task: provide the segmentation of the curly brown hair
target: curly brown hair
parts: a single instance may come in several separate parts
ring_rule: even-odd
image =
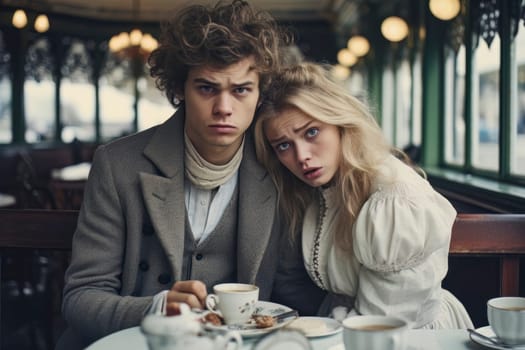
[[[236,63],[247,57],[254,56],[256,69],[260,76],[260,90],[262,96],[271,80],[273,73],[279,69],[281,64],[281,45],[289,44],[291,38],[285,30],[279,27],[271,15],[266,12],[255,11],[245,0],[234,0],[230,3],[226,4],[220,1],[213,7],[201,5],[191,5],[179,11],[172,20],[163,23],[159,47],[152,52],[148,60],[150,67],[150,75],[156,79],[156,84],[159,89],[165,92],[168,99],[176,108],[183,102],[177,98],[183,94],[185,81],[191,68],[205,65],[222,68]]]

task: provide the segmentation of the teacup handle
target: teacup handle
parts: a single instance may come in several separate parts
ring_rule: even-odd
[[[235,343],[234,348],[231,349],[233,350],[239,350],[242,348],[243,344],[242,338],[239,332],[234,331],[230,331],[225,334],[226,340],[226,344],[228,344],[231,342]],[[230,349],[230,347],[227,348]]]
[[[210,295],[207,295],[205,302],[207,309],[213,312],[218,312],[218,311],[217,307],[219,302],[219,298],[217,295],[213,294],[208,294]]]

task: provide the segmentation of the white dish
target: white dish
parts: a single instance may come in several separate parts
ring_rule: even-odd
[[[326,317],[300,317],[289,323],[291,323],[287,328],[301,331],[305,336],[309,338],[322,337],[332,335],[338,333],[342,331],[342,326],[339,322],[334,319]],[[302,323],[302,327],[294,327],[292,322],[297,321]],[[312,324],[309,328],[308,322],[312,321],[311,322]],[[320,324],[323,324],[323,327],[319,327]]]
[[[523,345],[508,347],[503,347],[492,343],[487,340],[472,333],[470,333],[470,339],[474,342],[478,344],[492,349],[505,350],[510,350],[508,349],[517,350],[525,350],[525,344]],[[492,338],[497,338],[490,326],[484,326],[476,329],[477,332],[485,336]]]
[[[276,332],[266,335],[256,342],[251,350],[312,350],[312,347],[307,338],[301,333],[296,331],[285,330],[281,330],[278,332]]]
[[[238,331],[242,337],[255,337],[274,331],[287,325],[298,317],[293,316],[282,320],[278,320],[274,326],[265,328],[255,328],[254,323],[247,323],[243,325],[227,326],[228,325],[218,326],[214,326],[208,325],[208,327],[212,329],[231,330]],[[256,304],[256,308],[254,314],[263,315],[276,316],[285,312],[293,310],[290,308],[280,304],[263,301],[258,301]]]

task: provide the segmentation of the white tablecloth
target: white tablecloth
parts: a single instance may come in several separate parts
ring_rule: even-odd
[[[65,181],[83,181],[87,180],[91,167],[91,163],[87,162],[67,166],[61,169],[52,169],[51,176],[53,179]]]
[[[408,336],[410,350],[463,350],[486,349],[470,340],[466,330],[410,330]],[[112,350],[116,349],[137,350],[148,350],[146,339],[142,334],[139,327],[133,327],[112,334],[101,339],[89,346],[86,350]],[[345,350],[342,341],[342,332],[332,336],[310,339],[314,350]],[[243,350],[250,350],[257,339],[245,339],[244,343]]]
[[[13,196],[8,194],[0,193],[0,207],[8,207],[12,206],[16,204],[16,198]]]

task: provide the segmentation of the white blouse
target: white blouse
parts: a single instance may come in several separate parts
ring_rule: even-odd
[[[316,201],[307,208],[303,225],[302,247],[307,271],[312,279],[322,288],[331,292],[352,297],[353,305],[344,305],[353,309],[352,313],[363,314],[387,314],[400,316],[407,320],[413,328],[460,328],[473,327],[470,319],[462,304],[451,294],[440,287],[448,268],[448,252],[452,226],[457,213],[448,201],[431,187],[429,183],[411,168],[393,156],[385,160],[378,177],[374,181],[371,195],[362,207],[352,228],[353,252],[343,252],[334,244],[333,235],[337,215],[342,208],[334,207],[335,188],[323,189],[321,203]],[[319,210],[320,204],[325,209]]]

